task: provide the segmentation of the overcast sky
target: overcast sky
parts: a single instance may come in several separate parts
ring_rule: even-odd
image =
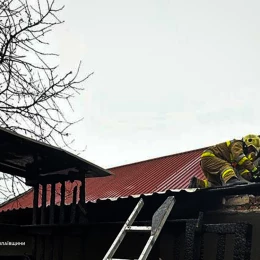
[[[75,1],[57,0],[57,3],[66,4],[61,16],[66,22],[55,30],[51,37],[51,48],[60,54],[59,62],[62,69],[67,70],[74,69],[81,59],[83,63],[82,75],[95,72],[83,85],[85,91],[74,101],[75,111],[73,116],[84,117],[83,121],[72,129],[76,139],[75,148],[80,149],[87,145],[87,151],[80,155],[90,161],[106,168],[199,148],[234,138],[239,138],[249,133],[260,133],[259,107],[260,75],[259,71],[260,53],[260,1],[227,0],[223,1],[189,0],[184,1],[156,0],[79,0]]]

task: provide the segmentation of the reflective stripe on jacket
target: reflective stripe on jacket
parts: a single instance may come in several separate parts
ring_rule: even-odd
[[[241,140],[231,140],[233,141],[229,141],[218,144],[214,146],[212,146],[207,149],[202,153],[201,157],[215,156],[222,159],[227,161],[233,165],[235,168],[237,164],[242,167],[252,172],[256,171],[257,169],[256,167],[250,159],[252,158],[249,158],[244,154],[243,143]]]

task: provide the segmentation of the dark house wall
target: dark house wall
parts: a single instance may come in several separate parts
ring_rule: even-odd
[[[89,224],[81,236],[75,236],[68,231],[64,238],[63,245],[60,241],[58,236],[54,236],[53,241],[47,235],[45,241],[45,259],[50,259],[49,254],[53,244],[54,246],[54,259],[58,259],[59,249],[62,248],[64,260],[74,259],[95,260],[101,260],[104,256],[120,230],[124,222],[138,201],[138,199],[126,199],[113,202],[108,201],[95,204],[87,204],[89,220]],[[179,221],[177,222],[167,222],[150,255],[150,260],[180,260],[184,259],[186,246],[185,231],[185,221]],[[204,223],[209,223],[248,222],[253,225],[252,260],[259,260],[260,252],[260,247],[258,244],[260,240],[260,232],[259,213],[241,214],[229,214],[221,212],[219,213],[205,213],[204,218]],[[195,198],[193,193],[188,197],[178,198],[169,220],[173,220],[187,218],[197,218],[200,210],[208,211],[198,206],[204,204],[201,198]],[[135,234],[128,234],[120,247],[115,257],[133,259],[137,258],[141,252],[149,236],[141,233]],[[30,254],[32,246],[32,237],[28,235],[19,235],[4,234],[0,232],[0,241],[26,241],[26,247],[0,247],[0,260],[2,255],[19,255],[25,253]],[[137,220],[140,221],[146,221],[151,220],[152,215],[166,198],[167,194],[162,195],[157,195],[145,198],[145,206]],[[0,214],[0,222],[4,223],[23,224],[30,224],[32,211],[27,209],[12,212],[8,212]],[[211,260],[216,258],[217,236],[208,233],[205,237],[205,246],[204,259]],[[233,259],[233,236],[229,235],[226,242],[226,250],[225,259]],[[41,256],[43,243],[38,238],[38,260]],[[69,206],[67,210],[69,216]]]

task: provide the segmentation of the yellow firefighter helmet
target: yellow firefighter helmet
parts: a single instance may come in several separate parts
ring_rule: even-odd
[[[247,147],[251,147],[250,146],[254,148],[259,154],[260,150],[260,137],[258,135],[250,134],[248,135],[244,137],[243,136],[243,141],[246,145]]]

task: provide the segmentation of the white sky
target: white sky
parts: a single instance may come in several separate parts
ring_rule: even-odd
[[[73,133],[76,139],[75,147],[80,149],[87,145],[87,151],[80,156],[90,161],[106,168],[199,148],[251,133],[260,134],[259,106],[260,60],[260,1],[222,0],[216,1],[196,0],[176,1],[156,0],[94,0],[79,0],[75,1],[60,0],[56,3],[66,4],[61,16],[66,22],[55,30],[51,37],[51,49],[61,54],[59,63],[64,70],[74,69],[79,61],[83,62],[82,75],[95,71],[94,75],[82,85],[86,90],[75,101],[75,112],[72,116],[84,117],[84,121],[73,128]]]

